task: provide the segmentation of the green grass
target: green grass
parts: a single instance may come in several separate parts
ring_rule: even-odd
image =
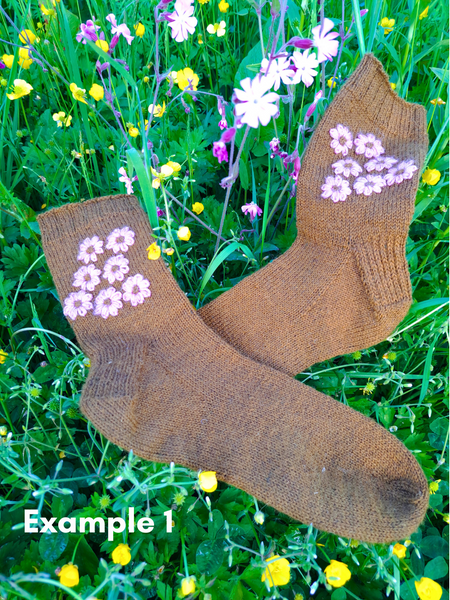
[[[231,96],[242,78],[255,75],[270,34],[270,5],[263,7],[260,21],[250,2],[232,0],[227,13],[219,13],[217,0],[196,5],[197,32],[184,43],[174,43],[164,22],[155,36],[154,4],[67,0],[56,5],[46,24],[37,2],[7,0],[0,12],[2,53],[18,56],[20,31],[26,27],[38,35],[36,59],[26,71],[15,60],[11,69],[1,70],[0,189],[0,348],[8,354],[0,368],[0,598],[75,599],[175,598],[185,575],[196,576],[196,596],[209,600],[247,600],[267,597],[380,600],[386,597],[405,600],[417,598],[413,581],[426,576],[446,587],[448,568],[448,417],[447,295],[448,181],[448,8],[444,0],[431,0],[426,18],[419,19],[428,4],[422,0],[345,2],[345,28],[350,26],[352,11],[367,8],[369,14],[357,18],[344,43],[334,90],[325,85],[326,100],[320,103],[305,132],[298,131],[306,111],[322,84],[320,75],[309,89],[299,84],[277,120],[250,132],[242,146],[245,127],[238,131],[234,156],[240,153],[235,182],[227,193],[219,184],[229,171],[212,156],[212,143],[220,138],[217,94],[227,102],[227,121],[232,125]],[[439,481],[426,518],[400,561],[392,555],[392,547],[341,539],[296,522],[244,493],[222,483],[209,497],[197,487],[197,475],[184,468],[149,463],[118,449],[97,433],[76,408],[89,366],[62,311],[42,250],[36,216],[39,211],[104,194],[125,193],[117,171],[122,166],[140,179],[133,184],[163,248],[175,247],[176,253],[165,257],[177,281],[198,308],[289,248],[295,238],[295,196],[280,160],[269,160],[268,142],[277,135],[284,147],[301,155],[329,101],[358,64],[364,51],[372,51],[380,59],[400,97],[426,106],[430,144],[425,166],[442,174],[437,185],[420,184],[406,250],[415,300],[406,318],[382,345],[313,366],[297,378],[365,414],[393,432],[416,455],[430,482]],[[106,535],[70,533],[50,536],[23,533],[24,508],[37,508],[43,516],[121,516],[128,506],[156,521],[152,534],[120,533],[108,542]],[[130,27],[142,21],[147,33],[129,46],[122,37],[111,60],[93,44],[82,45],[74,40],[80,24],[94,15],[110,42],[110,27],[105,18],[112,12]],[[96,60],[111,62],[111,92],[117,119],[105,101],[76,102],[68,88],[72,81],[88,92],[93,83],[102,83],[95,69]],[[285,19],[285,37],[308,36],[317,22],[317,3],[291,1]],[[268,591],[261,581],[265,560],[271,552],[287,557],[292,566],[290,584]],[[332,558],[348,564],[353,577],[341,591],[326,585],[323,570]],[[200,79],[195,100],[161,75],[191,67]],[[160,166],[171,159],[183,167],[156,190],[151,185],[152,153]],[[166,102],[165,113],[153,121],[145,136],[129,137],[127,124],[143,124],[148,105]],[[80,583],[74,588],[63,587],[54,570],[72,561],[79,566]],[[124,567],[112,564],[111,553],[120,542],[130,544],[133,560]],[[15,78],[27,80],[35,89],[17,101],[5,96]],[[239,208],[253,199],[265,212],[252,226]],[[323,12],[339,26],[342,18],[340,2],[326,0]],[[206,33],[207,24],[226,21],[226,35],[220,38]],[[70,127],[58,127],[51,115],[61,111],[73,118]],[[176,231],[185,224],[193,234],[188,242],[177,240]],[[164,512],[173,507],[174,529],[166,534]],[[396,19],[388,36],[378,24],[383,16]],[[324,82],[335,75],[337,60],[325,63]],[[201,200],[205,210],[196,218],[191,206]],[[262,524],[253,519],[258,510],[266,515]],[[158,222],[156,206],[165,212]],[[430,103],[440,97],[446,104]]]

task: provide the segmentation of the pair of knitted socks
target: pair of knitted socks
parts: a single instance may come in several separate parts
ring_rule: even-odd
[[[287,253],[201,310],[202,321],[178,286],[162,259],[148,261],[146,250],[154,240],[145,214],[133,196],[104,197],[55,209],[39,217],[45,253],[66,315],[84,352],[91,358],[91,370],[82,391],[80,409],[110,441],[144,458],[159,462],[177,462],[193,469],[215,470],[218,478],[240,488],[298,520],[342,536],[375,543],[391,542],[408,536],[419,526],[428,505],[428,483],[417,461],[401,442],[371,419],[287,376],[314,362],[382,340],[405,314],[411,300],[404,246],[426,144],[424,109],[405,103],[392,92],[378,61],[368,54],[328,109],[309,145],[298,185],[297,208],[298,239]]]

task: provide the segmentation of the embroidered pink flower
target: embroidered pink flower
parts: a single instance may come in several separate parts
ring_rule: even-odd
[[[143,303],[146,297],[150,297],[152,292],[148,289],[150,284],[141,274],[136,274],[125,281],[122,286],[123,292],[123,300],[131,303],[132,306],[136,306]]]
[[[83,290],[93,291],[96,285],[100,284],[100,278],[101,270],[95,268],[95,265],[89,264],[88,266],[84,266],[80,267],[74,275],[73,287],[79,287]]]
[[[321,197],[327,199],[325,198],[330,198],[335,203],[341,201],[345,201],[352,191],[347,180],[342,178],[340,175],[336,175],[335,177],[331,176],[326,177],[325,183],[322,187],[322,192]]]
[[[108,237],[106,245],[106,249],[112,249],[114,253],[123,252],[127,252],[129,246],[134,244],[135,233],[127,226],[115,229]]]
[[[78,316],[84,317],[87,313],[87,312],[93,308],[92,299],[92,294],[86,292],[82,290],[70,293],[66,298],[64,302],[63,314],[73,320]]]
[[[385,187],[386,183],[384,179],[381,175],[372,175],[368,175],[359,177],[355,180],[353,187],[357,194],[363,194],[366,196],[370,196],[373,192],[377,193],[381,193],[383,187]]]
[[[91,238],[87,238],[82,242],[80,244],[77,259],[87,264],[92,261],[93,262],[97,262],[97,255],[104,253],[103,246],[103,241],[100,240],[98,236],[95,236]]]
[[[366,135],[360,133],[354,140],[356,154],[364,154],[366,158],[375,158],[379,156],[385,152],[380,140],[377,139],[374,135],[370,133]]]
[[[109,288],[101,290],[95,300],[95,307],[93,313],[94,315],[98,315],[105,319],[111,316],[117,316],[119,310],[124,305],[121,301],[122,293],[111,286]]]
[[[333,164],[332,167],[334,170],[336,175],[344,175],[344,177],[349,177],[350,175],[357,176],[363,171],[362,167],[354,160],[350,158],[342,159]]]
[[[121,281],[124,279],[124,275],[129,272],[129,261],[121,253],[108,259],[104,266],[103,278],[107,279],[110,284],[112,284],[116,281]]]
[[[385,169],[389,169],[399,161],[393,157],[386,157],[380,156],[370,160],[364,165],[367,171],[370,172],[374,171],[374,170],[379,172]]]
[[[414,173],[418,168],[414,164],[412,159],[408,161],[403,161],[396,165],[392,167],[384,177],[387,185],[390,186],[394,184],[394,183],[399,184],[404,180],[407,179],[407,180],[411,179]]]
[[[330,144],[331,148],[333,148],[336,154],[343,154],[343,156],[346,156],[353,145],[353,138],[351,133],[348,128],[341,124],[337,124],[336,128],[332,128],[329,133],[332,138],[333,138]]]

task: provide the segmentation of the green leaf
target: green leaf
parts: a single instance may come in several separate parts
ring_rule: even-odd
[[[212,510],[213,521],[208,521],[208,533],[211,540],[213,540],[217,535],[218,531],[222,528],[224,521],[223,514],[217,509]]]
[[[64,551],[69,541],[69,534],[58,531],[55,533],[48,532],[41,534],[39,542],[39,551],[42,558],[51,562],[53,562],[59,558]]]
[[[347,596],[347,594],[344,588],[339,588],[335,590],[334,590],[332,594],[331,595],[331,600],[346,600]]]
[[[198,546],[196,556],[196,563],[200,572],[210,576],[217,572],[221,565],[223,560],[224,554],[223,546],[220,540],[208,541],[203,542]]]
[[[57,517],[57,519],[61,519],[67,515],[71,509],[73,504],[73,499],[71,495],[58,495],[60,496],[55,496],[52,502],[52,516]]]
[[[442,81],[445,83],[449,84],[449,71],[448,69],[436,68],[431,67],[431,71]]]
[[[249,189],[249,181],[248,168],[247,163],[241,155],[241,157],[239,163],[239,172],[240,182],[243,188],[247,190]]]
[[[440,556],[448,556],[449,545],[447,541],[438,536],[428,536],[422,540],[420,544],[420,549],[423,554],[428,557],[433,558]]]
[[[425,565],[424,576],[434,580],[439,579],[445,577],[448,573],[448,566],[446,560],[442,556],[438,556]]]
[[[157,213],[155,197],[149,175],[139,154],[136,149],[133,148],[126,151],[128,156],[131,161],[136,172],[141,189],[151,226],[153,230],[157,229],[159,225]]]
[[[410,580],[403,583],[400,588],[400,596],[402,600],[415,600],[419,597],[415,589],[414,580],[415,579],[410,579]]]

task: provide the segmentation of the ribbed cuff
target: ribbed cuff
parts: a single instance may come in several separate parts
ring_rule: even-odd
[[[114,195],[100,197],[84,202],[69,204],[53,209],[45,213],[38,215],[37,219],[40,226],[41,232],[47,239],[60,240],[67,236],[78,235],[80,231],[87,229],[92,229],[93,224],[102,222],[106,220],[112,219],[116,222],[119,215],[133,213],[140,209],[139,202],[135,196],[131,195]]]
[[[388,76],[385,72],[381,62],[370,53],[365,55],[357,68],[336,96],[350,92],[355,100],[362,103],[369,118],[378,126],[391,133],[399,135],[405,138],[412,137],[419,143],[423,141],[428,144],[427,127],[427,117],[425,108],[421,105],[408,102],[399,97],[392,89],[389,82]]]

